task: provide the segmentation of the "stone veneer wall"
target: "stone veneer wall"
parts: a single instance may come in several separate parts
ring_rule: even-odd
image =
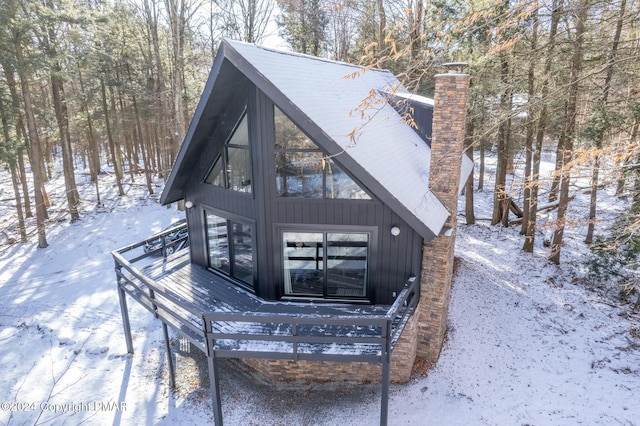
[[[432,132],[430,178],[430,189],[447,208],[451,214],[445,225],[450,231],[423,244],[423,255],[421,277],[421,295],[418,310],[419,317],[418,346],[417,354],[428,361],[436,362],[440,354],[447,328],[448,311],[453,271],[454,249],[457,225],[457,204],[460,187],[460,172],[464,146],[466,107],[470,75],[455,73],[435,75],[436,80]]]
[[[381,382],[382,375],[380,363],[345,362],[303,361],[252,359],[241,359],[240,361],[252,369],[254,373],[259,375],[261,380],[268,383],[287,382],[331,382],[372,383]],[[417,325],[418,315],[414,314],[410,319],[405,328],[401,337],[392,353],[390,379],[391,383],[406,383],[410,379],[416,354],[417,340]]]

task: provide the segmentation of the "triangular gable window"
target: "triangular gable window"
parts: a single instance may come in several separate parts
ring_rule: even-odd
[[[285,197],[339,199],[371,199],[368,193],[329,157],[295,124],[278,108],[274,106],[275,148],[276,178],[276,189],[278,197]]]
[[[212,184],[236,191],[251,193],[252,189],[251,157],[248,130],[247,116],[246,112],[238,122],[226,143],[220,155],[217,157],[204,180],[205,183]]]

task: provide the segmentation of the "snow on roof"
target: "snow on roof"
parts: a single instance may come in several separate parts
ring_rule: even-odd
[[[426,97],[408,92],[399,91],[395,93],[394,92],[395,96],[405,99],[417,102],[433,107],[434,105],[434,100]]]
[[[392,208],[402,207],[435,235],[439,234],[450,213],[429,190],[430,148],[412,128],[404,122],[394,109],[379,92],[392,92],[400,96],[410,96],[390,72],[371,69],[294,53],[279,51],[241,42],[224,41],[256,70],[262,78],[284,96],[273,101],[284,111],[288,107],[277,103],[289,101],[291,106],[299,110],[336,144],[335,151],[337,161],[344,163],[351,159],[361,167],[360,173],[352,167],[348,168],[359,180],[370,182],[360,176],[363,172],[369,174],[396,203]],[[432,102],[423,97],[412,95],[412,99],[427,103]],[[374,193],[382,198],[380,193],[374,189]]]

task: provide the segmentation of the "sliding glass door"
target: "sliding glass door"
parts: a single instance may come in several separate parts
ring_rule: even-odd
[[[370,252],[370,232],[307,232],[285,231],[282,234],[282,242],[284,265],[284,294],[288,296],[304,296],[318,298],[366,298]]]
[[[251,224],[225,218],[207,211],[206,216],[209,267],[237,279],[242,284],[253,290],[254,286],[253,257],[253,228]]]

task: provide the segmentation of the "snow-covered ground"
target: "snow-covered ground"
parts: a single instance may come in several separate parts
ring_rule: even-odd
[[[476,193],[478,225],[459,227],[456,270],[450,313],[450,330],[440,360],[424,377],[417,377],[405,385],[391,385],[388,422],[392,425],[584,425],[640,424],[640,315],[630,313],[630,305],[617,306],[597,291],[585,287],[568,265],[583,260],[587,252],[583,244],[584,226],[569,230],[560,268],[546,262],[547,251],[540,244],[533,255],[521,253],[522,238],[516,230],[488,226],[490,193]],[[200,424],[213,423],[207,376],[200,353],[189,355],[183,342],[174,342],[178,358],[177,390],[169,391],[161,324],[134,302],[129,303],[135,353],[131,358],[126,353],[111,250],[147,238],[183,216],[179,211],[159,206],[157,196],[147,197],[141,176],[135,184],[126,184],[127,196],[118,199],[111,179],[104,175],[101,181],[104,206],[96,207],[88,176],[78,174],[82,195],[82,218],[78,223],[54,222],[48,224],[49,249],[37,249],[35,235],[25,244],[0,244],[0,424],[127,424]],[[309,385],[274,389],[250,378],[231,361],[223,361],[222,384],[224,421],[229,425],[301,425],[378,424],[380,385]],[[602,211],[612,214],[626,207],[624,203],[602,192]],[[0,207],[1,231],[13,220],[13,205],[9,200]],[[62,182],[59,176],[48,186],[51,197],[63,208]],[[11,200],[12,192],[7,172],[0,172],[0,199]],[[585,203],[579,193],[572,207],[574,218],[584,216]]]

